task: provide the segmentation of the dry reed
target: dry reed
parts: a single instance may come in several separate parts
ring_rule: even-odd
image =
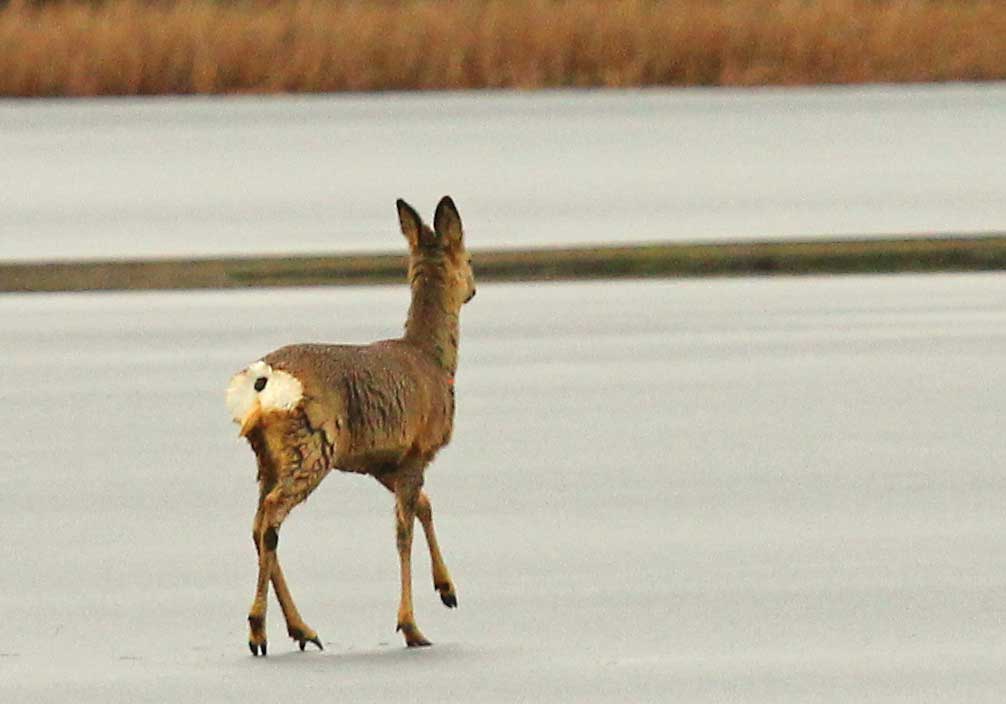
[[[740,85],[993,80],[1006,78],[1006,4],[998,0],[718,0],[306,0],[225,2],[209,0],[125,0],[46,2],[11,0],[0,10],[0,96],[67,96],[184,93],[286,92],[678,85]]]

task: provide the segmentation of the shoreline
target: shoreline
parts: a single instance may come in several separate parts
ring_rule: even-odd
[[[787,275],[989,271],[1006,270],[1006,233],[989,233],[984,235],[772,242],[762,241],[701,244],[650,244],[471,251],[478,282],[564,281],[639,278],[680,278]],[[214,289],[261,287],[382,285],[406,282],[406,255],[363,254],[33,262],[0,263],[0,293]]]

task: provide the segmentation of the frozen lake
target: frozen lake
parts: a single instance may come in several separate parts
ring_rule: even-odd
[[[276,345],[305,339],[363,341],[398,333],[408,295],[404,287],[224,292],[0,296],[5,445],[0,522],[8,562],[0,573],[0,700],[14,702],[254,701],[262,696],[296,701],[579,702],[604,701],[1001,702],[1006,695],[1006,477],[1003,473],[1002,409],[1006,403],[1006,276],[992,274],[483,286],[463,314],[456,439],[427,473],[441,540],[459,591],[460,609],[444,610],[428,583],[426,549],[416,546],[416,615],[434,648],[407,652],[394,630],[398,575],[390,496],[371,479],[335,474],[284,525],[281,553],[298,606],[326,643],[326,651],[299,653],[285,637],[275,601],[270,607],[270,657],[254,660],[246,648],[245,616],[254,588],[255,562],[249,531],[256,495],[253,458],[227,417],[222,390],[231,373]]]
[[[0,102],[0,259],[28,259],[390,250],[397,248],[394,198],[403,196],[427,215],[442,194],[455,196],[476,247],[654,241],[708,241],[763,238],[977,232],[1006,229],[1006,84],[751,90],[618,91],[243,98],[180,98]]]

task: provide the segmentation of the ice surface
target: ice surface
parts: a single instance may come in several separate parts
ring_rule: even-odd
[[[444,610],[430,586],[425,548],[416,538],[416,620],[436,646],[408,652],[394,631],[398,586],[390,495],[367,477],[332,475],[284,524],[279,551],[298,606],[326,644],[326,651],[302,653],[286,638],[278,606],[269,604],[270,657],[254,660],[246,648],[245,616],[254,590],[255,559],[249,531],[256,497],[253,459],[228,418],[222,395],[229,375],[277,345],[298,340],[362,341],[397,334],[407,301],[404,287],[216,292],[0,296],[4,463],[0,478],[5,565],[0,572],[0,700],[7,702],[319,701],[552,702],[668,701],[699,702],[1000,702],[1006,697],[1006,568],[1002,418],[1006,394],[1006,276],[994,274],[483,286],[463,315],[456,438],[427,474],[441,541],[459,590],[460,609]]]
[[[0,259],[27,259],[400,250],[393,199],[404,196],[428,217],[441,194],[452,193],[479,246],[528,246],[661,240],[720,240],[1003,230],[1006,224],[1006,84],[766,90],[686,90],[439,94],[314,97],[183,98],[0,102]]]

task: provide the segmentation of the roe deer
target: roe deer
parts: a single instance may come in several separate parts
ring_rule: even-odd
[[[408,276],[412,293],[404,337],[365,345],[296,344],[280,348],[233,376],[227,391],[227,405],[258,460],[259,501],[253,527],[253,538],[258,555],[258,576],[255,595],[248,617],[250,630],[249,645],[253,655],[267,655],[265,620],[268,586],[271,581],[285,618],[288,633],[303,649],[308,641],[323,649],[318,634],[303,621],[293,601],[277,557],[278,534],[286,514],[309,495],[332,469],[371,475],[394,494],[401,586],[397,625],[409,647],[430,645],[415,623],[412,600],[411,553],[414,519],[420,519],[430,551],[434,586],[447,608],[457,606],[456,591],[437,544],[429,498],[422,490],[425,468],[452,435],[460,308],[475,295],[474,277],[464,244],[461,219],[451,198],[445,196],[436,207],[433,230],[424,224],[414,209],[402,200],[397,201],[399,222],[410,249]]]

